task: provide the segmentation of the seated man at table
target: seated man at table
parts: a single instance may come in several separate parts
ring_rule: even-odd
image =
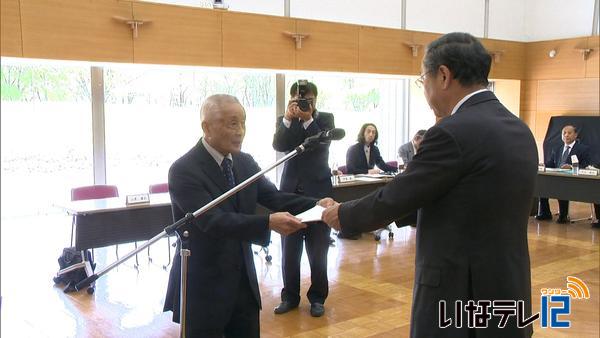
[[[189,231],[189,247],[191,251],[187,280],[186,332],[188,337],[260,337],[259,312],[261,303],[251,244],[269,245],[271,229],[286,236],[307,226],[287,212],[278,212],[268,215],[255,215],[257,202],[274,211],[286,210],[295,213],[309,209],[317,203],[316,199],[278,191],[274,185],[263,176],[216,207],[201,215],[183,230]],[[240,151],[245,134],[245,110],[233,95],[214,95],[207,98],[201,109],[202,128],[204,135],[195,146],[172,165],[169,171],[169,192],[171,197],[173,216],[175,220],[204,206],[236,185],[260,171],[259,166],[249,154]],[[180,281],[181,268],[180,260],[176,259],[171,269],[164,309],[173,311],[173,320],[179,323]],[[334,203],[330,197],[318,202],[322,206]],[[180,247],[174,255],[179,256]]]
[[[399,169],[388,165],[383,159],[377,146],[378,136],[378,131],[376,126],[372,123],[365,123],[361,128],[357,137],[357,143],[353,145],[347,150],[346,159],[346,163],[348,174],[378,174],[382,171],[387,172],[395,172]]]
[[[553,168],[572,169],[572,159],[575,155],[578,160],[580,169],[586,167],[589,163],[589,147],[577,141],[578,133],[576,126],[570,125],[565,125],[562,130],[562,135],[563,145],[552,150],[550,158],[545,161],[546,168]],[[539,204],[538,213],[535,218],[538,220],[551,220],[552,216],[549,205],[548,198],[539,198]],[[559,208],[559,216],[556,222],[563,224],[569,222],[568,209],[569,211],[569,201],[563,200],[558,200]]]

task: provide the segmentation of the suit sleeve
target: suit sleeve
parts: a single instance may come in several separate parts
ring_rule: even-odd
[[[215,238],[232,238],[240,240],[245,240],[262,245],[267,245],[270,237],[270,232],[268,226],[268,216],[260,215],[248,215],[230,211],[224,209],[223,204],[221,204],[204,213],[194,220],[192,226],[194,231],[200,231]],[[196,211],[214,199],[202,182],[196,182],[190,174],[173,167],[169,174],[169,189],[172,203],[183,214]]]
[[[578,158],[579,162],[579,166],[580,168],[584,168],[591,164],[590,153],[590,147],[586,146],[585,145],[582,149],[580,156],[582,158]]]
[[[357,150],[360,146],[354,145],[347,150],[346,159],[347,174],[364,174],[369,171],[365,168],[361,168],[360,163],[359,155]]]
[[[395,168],[387,164],[383,159],[378,148],[379,147],[373,146],[375,159],[375,163],[378,168],[386,172],[393,172],[397,171],[397,168]]]
[[[552,149],[549,159],[546,159],[544,163],[545,167],[552,168],[556,168],[557,166],[555,159],[556,155],[556,150],[554,149]]]
[[[405,172],[383,187],[360,199],[341,204],[339,211],[339,216],[342,228],[352,231],[359,232],[374,231],[383,224],[388,224],[394,220],[405,216],[421,207],[438,199],[455,186],[461,176],[462,166],[460,147],[452,136],[447,132],[439,127],[431,127],[421,144],[419,153],[412,159]]]
[[[402,158],[402,159],[404,163],[405,164],[409,162],[408,155],[408,151],[407,147],[403,146],[402,145],[399,149],[398,153],[400,158]]]
[[[296,147],[301,144],[304,140],[304,134],[303,127],[300,123],[298,119],[292,120],[289,129],[283,123],[283,116],[277,118],[276,129],[273,139],[273,147],[276,151],[283,152],[287,152],[291,151]]]

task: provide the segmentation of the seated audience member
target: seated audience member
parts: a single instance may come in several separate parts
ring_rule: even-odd
[[[579,167],[584,168],[589,164],[589,147],[577,141],[578,132],[576,127],[572,125],[565,125],[562,130],[562,139],[564,144],[559,147],[552,150],[550,158],[545,161],[546,168],[553,168],[572,169],[572,156],[576,155],[579,163]],[[551,220],[552,216],[547,198],[540,198],[539,203],[538,213],[535,218],[538,220]],[[559,216],[556,222],[563,224],[569,222],[568,210],[569,206],[569,201],[563,200],[558,200],[559,208]]]
[[[426,130],[418,130],[411,141],[402,145],[398,150],[398,156],[402,161],[404,165],[411,161],[414,156],[417,152],[422,139],[426,132]]]
[[[378,138],[378,132],[376,126],[371,123],[365,123],[361,128],[357,137],[357,143],[351,146],[348,150],[346,156],[346,163],[348,174],[377,174],[382,171],[387,172],[393,172],[397,171],[397,168],[387,165],[381,156],[378,147],[376,146]],[[376,164],[378,168],[374,168]]]

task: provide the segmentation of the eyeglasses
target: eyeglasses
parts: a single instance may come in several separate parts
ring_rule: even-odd
[[[424,84],[425,77],[431,72],[429,70],[421,75],[415,81],[415,85],[416,83],[417,87],[422,88]]]

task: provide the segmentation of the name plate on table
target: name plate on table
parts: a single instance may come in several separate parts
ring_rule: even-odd
[[[597,176],[598,174],[598,170],[592,169],[579,169],[578,171],[578,175],[591,176]]]
[[[127,195],[126,198],[126,205],[133,205],[150,203],[150,201],[149,194],[145,193],[146,194],[141,194]]]
[[[338,176],[339,182],[341,183],[354,181],[355,178],[354,175],[340,175],[342,176]]]

